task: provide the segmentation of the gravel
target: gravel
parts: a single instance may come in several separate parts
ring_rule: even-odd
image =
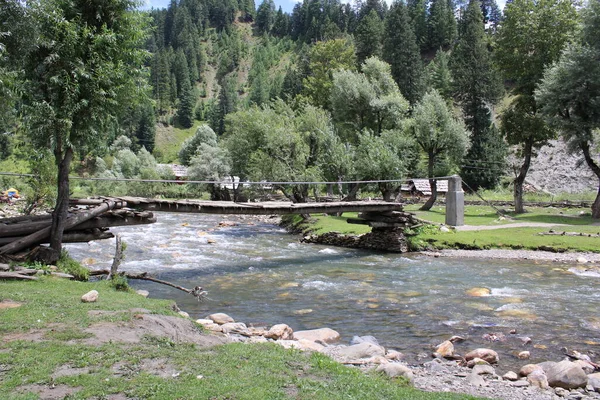
[[[584,259],[589,262],[600,263],[600,253],[569,252],[561,253],[557,253],[545,251],[519,250],[493,249],[488,250],[451,250],[429,251],[420,252],[421,254],[436,257],[471,258],[491,259],[538,260],[565,263],[580,263]]]

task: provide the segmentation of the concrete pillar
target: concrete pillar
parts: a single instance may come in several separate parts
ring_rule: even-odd
[[[462,189],[462,181],[460,176],[456,175],[448,179],[448,191],[446,195],[446,209],[445,224],[451,226],[460,226],[464,225],[464,193]]]

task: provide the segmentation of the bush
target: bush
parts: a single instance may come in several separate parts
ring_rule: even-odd
[[[89,270],[83,266],[77,261],[70,257],[70,256],[66,250],[63,250],[59,259],[57,263],[57,268],[61,271],[73,275],[76,280],[81,281],[87,281],[89,277]]]

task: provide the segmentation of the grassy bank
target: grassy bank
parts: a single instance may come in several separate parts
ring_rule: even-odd
[[[489,249],[494,248],[544,250],[558,252],[572,251],[589,252],[600,252],[600,238],[586,236],[600,234],[600,226],[591,225],[595,222],[591,217],[588,210],[577,208],[530,208],[527,213],[518,215],[506,212],[506,217],[499,216],[496,210],[487,206],[465,206],[465,224],[481,228],[477,230],[441,232],[437,227],[426,227],[418,230],[418,234],[410,238],[412,250],[435,249]],[[287,217],[287,222],[297,230],[313,234],[321,234],[334,231],[344,234],[361,234],[370,231],[369,226],[348,224],[345,220],[350,217],[357,218],[356,213],[345,213],[341,217],[321,215],[313,215],[307,222],[299,216]],[[437,206],[426,212],[417,210],[421,205],[410,205],[405,208],[424,220],[439,224],[445,222],[445,207]],[[576,232],[582,236],[539,235],[551,229],[560,232]],[[530,227],[511,227],[510,224],[550,224],[546,226]],[[487,227],[505,226],[504,228],[487,230]]]
[[[177,343],[164,337],[147,335],[138,343],[122,343],[117,339],[99,344],[92,341],[94,327],[104,324],[126,326],[139,318],[140,309],[153,314],[176,316],[169,301],[150,300],[135,294],[115,291],[107,282],[80,283],[46,277],[34,282],[0,282],[0,399],[30,399],[43,398],[45,393],[64,394],[70,399],[99,399],[118,394],[131,398],[158,399],[343,399],[474,399],[465,395],[426,393],[411,388],[402,380],[391,380],[377,374],[363,374],[359,370],[343,366],[322,355],[286,350],[276,344],[229,344],[208,348],[192,344]],[[80,296],[93,288],[100,293],[98,303],[80,303]],[[19,307],[5,308],[8,301],[19,303]]]

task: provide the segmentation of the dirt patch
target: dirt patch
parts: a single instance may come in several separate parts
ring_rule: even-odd
[[[132,321],[116,323],[101,323],[95,324],[84,330],[84,332],[94,334],[93,338],[85,339],[84,343],[91,345],[98,345],[109,342],[138,343],[145,337],[158,337],[167,339],[177,343],[191,343],[196,344],[202,347],[210,347],[230,342],[225,337],[202,333],[197,325],[193,321],[178,317],[146,314],[136,314],[136,318]]]
[[[112,311],[102,310],[92,310],[88,311],[88,315],[91,316],[95,317],[106,316],[113,316],[125,313],[138,314],[150,314],[151,312],[152,311],[146,309],[140,308],[131,308],[133,309],[125,310]]]
[[[51,376],[53,379],[57,379],[63,377],[81,375],[90,373],[88,368],[78,368],[72,367],[68,365],[64,365],[57,368]]]
[[[27,393],[33,393],[38,395],[40,399],[49,400],[58,400],[63,399],[75,393],[80,390],[80,388],[67,386],[68,385],[45,386],[47,385],[27,385],[27,386],[18,387],[17,391],[24,394]]]
[[[17,308],[21,306],[23,304],[7,299],[0,301],[0,310],[5,309]]]
[[[5,342],[10,342],[19,340],[35,342],[41,342],[45,340],[45,336],[46,330],[33,330],[28,332],[12,333],[4,335],[1,339]]]
[[[178,371],[165,359],[146,359],[141,361],[140,368],[141,370],[153,375],[156,375],[162,378],[170,378],[178,376]]]

